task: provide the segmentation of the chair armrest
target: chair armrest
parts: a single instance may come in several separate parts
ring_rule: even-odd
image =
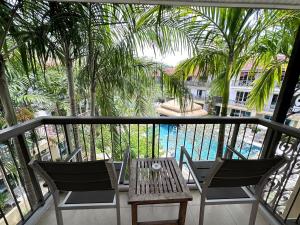
[[[234,149],[233,149],[229,146],[228,145],[226,151],[225,155],[225,159],[229,159],[229,154],[230,152],[236,155],[241,159],[243,160],[247,160],[247,158],[245,157],[240,153]]]
[[[183,146],[181,146],[180,158],[179,163],[179,167],[182,171],[183,160],[184,156],[186,157],[187,161],[187,162],[192,170],[195,171],[196,171],[196,169],[194,165],[193,161],[188,152],[187,152],[185,147]]]
[[[82,148],[80,147],[76,149],[67,157],[66,158],[64,161],[67,162],[69,162],[75,158],[75,156],[77,156],[82,150]]]
[[[124,152],[123,156],[123,160],[119,176],[119,180],[118,182],[119,184],[123,184],[124,182],[126,169],[128,164],[130,164],[130,148],[129,148]]]

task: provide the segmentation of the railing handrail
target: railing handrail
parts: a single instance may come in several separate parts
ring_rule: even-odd
[[[13,137],[24,134],[24,133],[42,125],[47,124],[259,124],[267,127],[279,132],[287,134],[296,138],[300,138],[300,130],[283,124],[268,120],[255,117],[224,117],[208,116],[199,118],[191,117],[83,117],[61,116],[41,116],[43,117],[38,117],[20,124],[15,125],[4,129],[0,131],[0,142],[5,141]]]
[[[249,123],[256,123],[260,120],[256,117],[235,118],[229,117],[224,117],[208,116],[199,118],[193,117],[72,117],[66,116],[68,117],[44,117],[42,121],[44,125],[45,124],[97,124],[95,123],[102,124],[159,124],[157,123],[166,124],[191,124],[195,123],[199,124],[203,123],[204,124],[223,124],[230,123],[234,124]]]
[[[37,127],[44,124],[41,122],[43,121],[43,117],[38,117],[33,119],[22,123],[14,125],[15,126],[10,126],[4,129],[0,130],[0,142],[5,141],[13,137],[24,134],[24,133]]]

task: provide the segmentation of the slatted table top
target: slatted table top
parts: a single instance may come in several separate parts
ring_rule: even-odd
[[[142,159],[132,160],[130,171],[129,196],[129,203],[147,204],[164,203],[168,203],[186,201],[192,200],[192,197],[179,168],[174,158],[160,158],[156,159]],[[162,166],[159,172],[153,172],[152,167],[152,163],[158,163]]]

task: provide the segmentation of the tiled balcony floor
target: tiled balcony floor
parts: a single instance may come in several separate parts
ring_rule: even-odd
[[[248,225],[250,210],[250,205],[221,205],[219,206],[207,206],[205,213],[205,225]],[[92,210],[73,210],[63,211],[64,225],[116,225],[116,213],[115,209],[94,209]],[[138,211],[138,217],[139,221],[159,220],[172,219],[176,219],[178,215],[178,211],[179,207],[177,203],[170,205],[139,206]],[[193,201],[189,202],[186,217],[186,225],[198,225],[199,205],[199,193],[196,191],[192,191],[193,197]],[[121,192],[121,225],[131,225],[131,210],[130,205],[127,204],[127,192]],[[51,207],[42,217],[42,218],[37,225],[56,225],[56,221],[54,209],[52,205]],[[262,215],[258,213],[256,225],[271,225],[267,223]]]

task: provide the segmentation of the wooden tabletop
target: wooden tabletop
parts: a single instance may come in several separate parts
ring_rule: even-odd
[[[142,159],[132,160],[130,171],[129,196],[129,203],[147,204],[179,202],[192,200],[192,197],[179,168],[174,158],[160,158],[156,159]],[[152,163],[159,163],[161,167],[160,171],[156,172],[152,171]]]

